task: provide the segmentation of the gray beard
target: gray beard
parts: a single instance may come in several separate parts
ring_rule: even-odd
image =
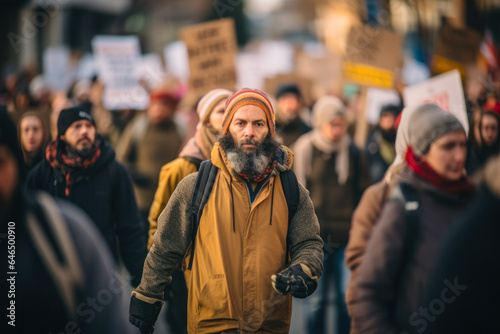
[[[254,140],[249,140],[258,147],[255,153],[247,154],[236,144],[230,134],[223,136],[219,139],[221,147],[225,152],[229,163],[235,172],[250,175],[259,175],[263,173],[271,161],[271,158],[280,150],[281,144],[280,139],[276,137],[272,138],[266,138],[261,144]]]
[[[236,151],[227,152],[227,157],[230,164],[234,171],[238,173],[243,173],[247,174],[254,175],[262,174],[267,166],[270,162],[270,157],[265,156],[263,152],[256,151],[256,153],[248,155],[240,149]]]

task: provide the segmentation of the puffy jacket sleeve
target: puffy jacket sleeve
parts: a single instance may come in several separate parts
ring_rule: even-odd
[[[66,221],[72,238],[71,242],[75,246],[83,271],[85,283],[77,303],[76,313],[80,315],[86,314],[88,306],[87,296],[99,296],[103,291],[112,296],[100,311],[93,313],[92,321],[81,321],[81,332],[90,333],[128,334],[134,333],[133,328],[127,322],[126,313],[127,305],[122,296],[124,289],[121,282],[119,272],[115,265],[108,247],[94,223],[90,222],[88,216],[77,207],[66,201],[56,200]]]
[[[322,272],[323,252],[323,242],[319,233],[320,229],[319,224],[312,201],[309,196],[309,192],[299,183],[299,190],[300,194],[299,201],[299,205],[295,215],[290,223],[288,234],[288,242],[291,259],[290,266],[301,263],[307,265],[314,276],[320,276]]]
[[[353,214],[350,232],[349,241],[346,248],[346,263],[351,271],[351,275],[346,294],[346,300],[350,312],[350,307],[351,303],[354,298],[354,290],[353,285],[360,265],[364,257],[367,246],[367,244],[376,222],[377,222],[386,199],[386,195],[388,191],[388,185],[384,180],[371,186],[364,192],[359,204]]]
[[[198,171],[194,164],[183,158],[179,158],[163,166],[160,172],[158,187],[156,191],[152,205],[150,209],[148,220],[149,220],[149,230],[148,249],[150,249],[153,243],[153,236],[158,228],[158,218],[166,206],[179,182],[188,175]]]
[[[153,238],[154,242],[146,258],[142,279],[137,291],[147,296],[155,298],[163,298],[163,292],[165,288],[171,281],[171,275],[174,270],[179,267],[187,251],[191,241],[191,232],[192,228],[189,219],[189,210],[191,206],[191,197],[198,173],[193,173],[184,178],[178,185],[172,195],[165,208],[158,218],[158,229]]]
[[[378,222],[369,240],[363,260],[360,264],[354,286],[356,299],[352,301],[351,307],[352,317],[357,330],[361,333],[375,333],[394,334],[398,332],[392,317],[394,306],[398,276],[402,265],[405,235],[405,214],[402,202],[391,200],[385,204]]]
[[[123,165],[115,161],[117,177],[116,188],[112,190],[113,202],[112,201],[113,216],[115,219],[115,230],[118,238],[121,256],[126,267],[132,277],[132,285],[137,287],[142,273],[142,269],[147,250],[144,229],[136,202],[131,180],[127,171]]]

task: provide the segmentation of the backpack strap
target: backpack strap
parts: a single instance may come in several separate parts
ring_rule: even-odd
[[[218,168],[212,164],[211,160],[206,160],[201,163],[193,192],[191,206],[190,218],[192,226],[192,243],[190,261],[187,269],[191,271],[194,256],[196,236],[197,234],[199,223],[204,207],[207,202],[214,184],[218,172]]]
[[[280,173],[280,178],[288,208],[288,223],[290,224],[298,208],[300,197],[298,182],[295,174],[293,170],[289,169],[287,171]]]
[[[420,195],[418,190],[412,185],[406,182],[401,182],[394,190],[391,198],[401,202],[403,204],[405,211],[405,224],[406,230],[404,238],[404,243],[402,263],[407,262],[410,256],[413,254],[416,247],[419,236],[421,217],[420,200]],[[404,268],[402,267],[398,276],[399,278],[403,272]]]
[[[353,165],[353,175],[352,179],[353,189],[354,199],[353,197],[354,203],[355,208],[358,204],[361,197],[360,186],[359,181],[360,183],[360,153],[358,149],[352,141],[349,145],[349,151],[350,161]]]
[[[202,162],[202,160],[193,157],[185,156],[181,158],[183,158],[184,159],[195,165],[197,170],[199,170]]]
[[[42,260],[58,291],[68,316],[72,319],[77,319],[75,312],[77,300],[77,293],[83,289],[84,283],[84,276],[80,261],[70,233],[65,220],[59,208],[51,196],[42,192],[36,193],[36,200],[40,205],[42,212],[42,218],[47,222],[47,226],[52,235],[57,246],[60,250],[62,262],[59,259],[49,238],[41,226],[40,222],[32,211],[27,212],[27,229],[35,248],[38,252]]]

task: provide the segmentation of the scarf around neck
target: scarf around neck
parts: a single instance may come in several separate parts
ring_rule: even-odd
[[[49,143],[46,149],[46,154],[45,156],[51,167],[59,170],[65,179],[65,197],[69,196],[72,183],[72,176],[74,171],[80,169],[87,169],[93,166],[100,156],[101,155],[100,140],[97,136],[93,146],[93,150],[89,156],[83,157],[79,155],[71,150],[68,150],[65,143],[56,139]]]
[[[238,173],[239,175],[249,182],[253,182],[258,183],[262,181],[268,177],[276,167],[277,165],[277,160],[273,159],[267,166],[263,172],[264,173],[258,174],[254,174],[256,175],[250,174]]]
[[[316,129],[300,137],[294,145],[294,151],[296,158],[294,162],[294,170],[298,179],[302,184],[306,184],[307,177],[311,174],[313,153],[313,147],[326,154],[331,154],[336,153],[335,170],[338,176],[338,182],[341,186],[347,181],[349,170],[349,146],[351,141],[348,135],[346,134],[336,143],[331,142],[325,138],[319,129]]]
[[[408,147],[405,158],[407,164],[412,171],[435,187],[439,190],[447,194],[471,194],[475,192],[475,186],[465,174],[459,180],[450,180],[445,178],[439,174],[427,163],[415,155],[411,147],[409,145]]]

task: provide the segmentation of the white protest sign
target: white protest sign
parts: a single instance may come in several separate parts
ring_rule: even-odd
[[[51,87],[52,91],[66,91],[70,88],[75,76],[75,69],[71,66],[70,57],[70,52],[69,48],[62,46],[64,47],[49,47],[44,50],[43,55],[44,77],[44,81]]]
[[[95,36],[92,41],[94,55],[99,77],[105,85],[105,89],[103,95],[103,104],[105,108],[110,110],[123,109],[144,109],[148,107],[149,103],[149,95],[143,86],[140,85],[136,73],[141,60],[138,36]]]
[[[142,56],[138,67],[137,65],[136,71],[137,79],[145,82],[150,89],[154,89],[162,84],[165,78],[165,72],[162,65],[161,61],[160,56],[154,53],[150,53]]]
[[[449,72],[436,76],[422,83],[405,88],[403,92],[405,106],[409,106],[424,103],[433,102],[440,106],[442,109],[451,113],[462,123],[467,134],[469,129],[469,127],[466,110],[465,100],[459,70],[454,70]]]
[[[367,89],[366,106],[366,113],[367,121],[371,124],[377,124],[379,120],[380,112],[383,106],[390,105],[400,105],[400,99],[399,95],[396,91],[392,90],[388,90],[371,87]]]
[[[92,54],[88,53],[81,58],[81,59],[78,65],[76,73],[76,79],[80,80],[83,79],[91,79],[96,73],[97,72],[95,63]]]
[[[189,63],[187,47],[183,41],[178,41],[168,44],[164,49],[164,55],[166,67],[167,72],[178,78],[181,82],[186,83],[189,81],[190,72],[189,67]]]

